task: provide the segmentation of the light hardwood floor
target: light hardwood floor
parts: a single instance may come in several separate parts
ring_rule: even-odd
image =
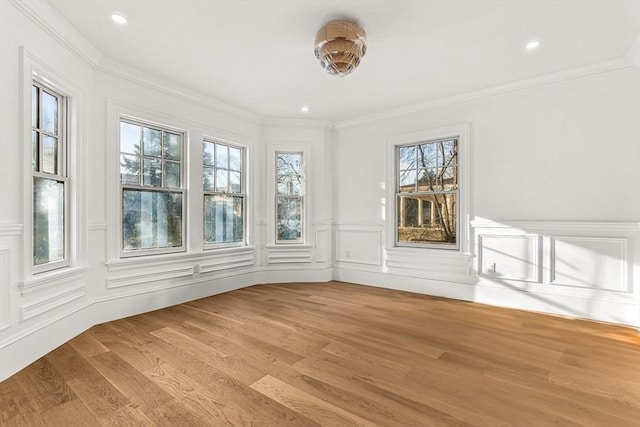
[[[266,425],[271,426],[550,426],[640,427],[640,335],[633,329],[343,283],[333,282],[325,284],[260,285],[93,327],[0,384],[0,424],[39,426],[124,426],[137,425],[188,426]]]

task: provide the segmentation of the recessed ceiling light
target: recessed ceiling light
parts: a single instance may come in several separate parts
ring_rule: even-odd
[[[301,109],[302,112],[305,113],[309,112],[309,107],[307,106],[302,106]]]
[[[122,15],[118,13],[113,13],[111,16],[112,20],[116,23],[122,25],[126,24],[127,23],[127,19]]]
[[[534,40],[529,42],[526,44],[526,49],[529,50],[533,50],[539,47],[540,45],[540,41],[538,40]]]

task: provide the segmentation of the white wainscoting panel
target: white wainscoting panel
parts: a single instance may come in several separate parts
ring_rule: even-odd
[[[312,247],[307,245],[300,245],[296,246],[292,245],[283,245],[281,246],[267,246],[267,260],[268,264],[277,264],[300,263],[312,263]]]
[[[532,282],[541,282],[541,258],[540,235],[504,235],[478,234],[478,274],[496,277],[506,280],[514,280]]]
[[[20,321],[25,321],[53,310],[80,299],[86,295],[85,286],[83,283],[72,287],[52,294],[40,299],[23,304],[20,308]]]
[[[251,267],[255,265],[255,250],[252,248],[244,248],[244,250],[239,250],[229,253],[216,254],[208,257],[204,260],[196,268],[201,274],[238,268]]]
[[[194,275],[194,266],[187,266],[183,267],[162,270],[138,274],[106,279],[106,287],[110,289],[133,286],[179,278],[190,277]]]
[[[315,254],[315,261],[319,263],[331,261],[331,228],[328,226],[324,226],[315,228],[315,243],[316,247]]]
[[[335,250],[336,261],[342,263],[348,263],[365,264],[378,266],[382,266],[382,230],[375,228],[359,228],[342,226],[336,229]]]
[[[551,285],[589,288],[614,291],[628,291],[627,258],[627,239],[623,238],[560,236],[554,236],[549,238],[550,246],[550,258],[549,263]]]
[[[0,247],[0,331],[10,327],[9,314],[9,295],[10,279],[9,272],[10,260],[9,262],[10,254],[10,249],[6,247]]]

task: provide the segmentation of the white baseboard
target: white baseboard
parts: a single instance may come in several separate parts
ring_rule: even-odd
[[[565,316],[613,323],[640,328],[640,302],[633,296],[627,301],[621,300],[611,300],[581,296],[529,291],[506,285],[502,286],[488,285],[479,282],[474,284],[449,282],[403,276],[388,273],[349,269],[335,268],[333,276],[335,280],[448,298],[481,303],[489,305]]]

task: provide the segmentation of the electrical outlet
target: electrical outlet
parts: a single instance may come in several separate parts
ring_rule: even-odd
[[[348,260],[350,257],[350,252],[348,249],[345,254],[345,256]]]
[[[496,271],[496,263],[487,263],[487,272],[490,273],[495,273]]]

